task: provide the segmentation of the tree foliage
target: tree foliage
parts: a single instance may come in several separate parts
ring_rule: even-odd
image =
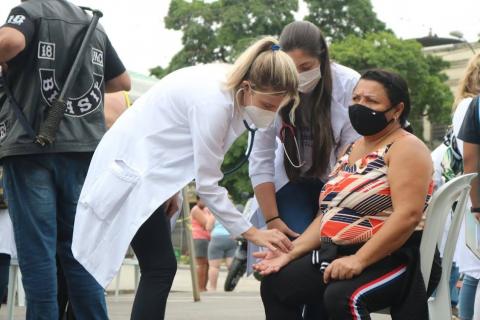
[[[449,119],[452,96],[444,82],[447,77],[440,72],[448,65],[439,58],[422,54],[420,45],[414,41],[405,41],[396,38],[376,16],[370,0],[304,0],[309,10],[306,19],[319,26],[328,39],[332,42],[331,51],[336,61],[360,71],[367,68],[378,67],[395,70],[407,78],[412,94],[413,109],[411,119],[417,132],[421,132],[422,114],[428,114],[430,121],[443,123]],[[182,41],[183,47],[173,58],[167,68],[157,67],[151,69],[151,73],[160,78],[175,70],[186,66],[217,61],[230,62],[255,39],[263,35],[278,36],[285,25],[294,20],[294,14],[298,9],[298,0],[189,0],[172,0],[165,21],[166,28],[183,32]],[[252,192],[248,174],[248,167],[244,166],[236,174],[226,177],[222,182],[237,202],[244,201],[243,193]],[[230,168],[241,160],[245,151],[246,135],[236,141],[225,157],[224,168]]]
[[[230,0],[210,1],[194,0],[190,1],[180,0],[172,0],[169,9],[168,15],[165,19],[165,24],[167,28],[183,32],[182,42],[183,46],[182,50],[173,57],[169,66],[165,69],[158,67],[151,70],[153,74],[160,77],[181,67],[215,61],[230,62],[252,41],[262,35],[279,35],[283,27],[294,19],[293,15],[298,9],[298,0],[266,0],[262,1],[254,0]]]
[[[426,114],[432,123],[447,123],[450,119],[450,109],[453,98],[449,88],[445,83],[447,77],[442,71],[450,65],[440,58],[430,55],[423,55],[421,46],[416,40],[402,40],[397,38],[392,34],[383,32],[369,34],[362,38],[354,36],[347,36],[345,40],[332,44],[330,48],[333,59],[338,62],[359,71],[371,68],[383,68],[398,72],[407,80],[410,88],[412,109],[410,119],[417,134],[422,137],[422,116]]]
[[[305,0],[309,10],[309,14],[304,18],[319,26],[323,33],[328,39],[336,41],[344,39],[350,35],[363,37],[368,33],[387,31],[385,23],[379,20],[374,11],[370,0]]]

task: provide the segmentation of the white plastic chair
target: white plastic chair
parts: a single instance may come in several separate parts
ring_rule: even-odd
[[[425,225],[420,246],[421,270],[426,289],[427,288],[436,247],[440,243],[444,228],[454,203],[457,202],[448,233],[442,260],[442,273],[441,278],[436,290],[436,296],[428,300],[429,318],[432,320],[452,320],[449,282],[454,252],[469,196],[471,180],[477,176],[477,174],[468,174],[454,178],[442,186],[435,192],[427,209]],[[375,313],[390,314],[390,309],[385,309]]]
[[[15,294],[17,294],[17,298],[18,306],[25,306],[25,295],[23,287],[21,280],[21,275],[19,271],[18,261],[16,259],[12,259],[10,263],[9,274],[8,290],[7,305],[7,317],[6,319],[10,320],[14,320]]]
[[[454,203],[458,202],[453,213],[450,227],[447,238],[442,260],[442,273],[440,281],[437,287],[435,297],[431,298],[428,303],[430,320],[452,320],[449,282],[453,257],[459,233],[468,202],[471,182],[478,174],[467,174],[455,178],[445,184],[436,191],[427,210],[426,222],[420,247],[421,263],[421,270],[425,285],[427,287],[436,246],[440,243],[447,217],[448,217]]]
[[[133,266],[134,268],[134,294],[137,291],[140,277],[140,269],[137,258],[134,256],[131,258],[125,258],[122,264],[122,268],[124,266]],[[114,295],[116,300],[118,300],[120,288],[120,283],[121,269],[120,269],[116,277],[116,282]]]

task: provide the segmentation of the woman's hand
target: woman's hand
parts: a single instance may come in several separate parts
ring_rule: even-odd
[[[278,251],[272,252],[273,251],[260,252],[256,252],[252,255],[257,258],[262,259],[261,261],[253,265],[253,269],[259,272],[263,276],[278,272],[281,268],[288,264],[292,259],[288,254]]]
[[[179,210],[178,201],[178,197],[179,193],[177,193],[175,194],[165,202],[165,213],[166,215],[169,219],[172,218],[175,213]]]
[[[324,270],[324,282],[327,283],[331,280],[347,280],[352,278],[360,274],[364,269],[366,267],[359,257],[355,255],[350,255],[333,260],[328,267]]]
[[[281,219],[282,218],[277,218],[268,223],[267,226],[268,229],[277,229],[288,237],[295,238],[296,238],[301,235],[291,230]]]
[[[286,253],[293,249],[293,245],[291,241],[281,232],[275,229],[269,230],[260,230],[254,227],[252,227],[242,234],[243,237],[259,246],[265,247],[274,252],[278,250]]]

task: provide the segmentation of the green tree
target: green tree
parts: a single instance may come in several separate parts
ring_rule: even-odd
[[[359,71],[371,68],[383,68],[395,71],[407,79],[410,88],[412,109],[410,119],[416,133],[421,137],[423,116],[427,116],[432,123],[446,124],[450,119],[450,113],[453,97],[448,87],[445,83],[447,77],[442,71],[450,64],[435,56],[423,54],[421,45],[416,40],[400,40],[390,33],[383,32],[369,34],[362,38],[354,36],[347,36],[345,40],[332,44],[330,48],[333,59],[344,65]]]
[[[183,49],[174,56],[169,66],[165,69],[158,67],[151,70],[152,74],[161,77],[170,72],[185,66],[216,61],[231,62],[250,42],[262,35],[278,35],[284,26],[293,20],[293,15],[298,9],[298,0],[245,0],[241,1],[235,0],[206,1],[198,0],[187,1],[183,0],[172,0],[167,17],[165,17],[165,24],[167,28],[183,32],[182,42]]]
[[[245,203],[245,194],[252,195],[253,191],[249,178],[248,169],[248,162],[239,169],[239,170],[232,174],[224,177],[220,184],[229,190],[229,191],[232,196],[235,203]],[[222,171],[224,172],[236,166],[244,157],[246,150],[248,135],[249,134],[245,133],[237,139],[226,155],[222,167]]]
[[[304,18],[319,26],[325,36],[330,39],[335,41],[344,39],[351,34],[360,37],[364,37],[367,33],[388,31],[384,22],[380,21],[377,17],[374,11],[370,0],[305,0],[309,10],[309,14]]]

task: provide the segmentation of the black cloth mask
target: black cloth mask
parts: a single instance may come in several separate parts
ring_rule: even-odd
[[[369,136],[374,135],[380,132],[384,129],[394,120],[393,118],[388,122],[385,115],[386,112],[390,111],[393,107],[390,108],[384,111],[376,111],[369,108],[363,105],[359,104],[355,104],[350,106],[349,107],[349,116],[352,126],[360,135],[365,136]]]

